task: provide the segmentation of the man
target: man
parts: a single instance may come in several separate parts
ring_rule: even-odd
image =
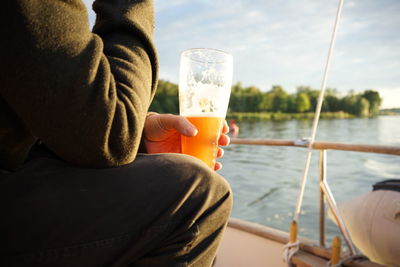
[[[92,33],[89,29],[86,8],[80,0],[8,0],[2,4],[1,12],[0,141],[0,266],[196,266],[209,266],[213,260],[231,209],[232,197],[229,186],[222,177],[195,158],[170,152],[180,152],[180,134],[191,136],[196,135],[196,128],[180,116],[147,113],[157,82],[157,57],[152,41],[153,23],[153,5],[151,0],[98,0],[93,4],[98,17]],[[229,142],[228,137],[223,133],[218,144],[226,146]],[[148,151],[162,154],[143,154]]]

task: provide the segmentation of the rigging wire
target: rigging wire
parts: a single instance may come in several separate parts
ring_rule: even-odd
[[[312,148],[315,138],[317,131],[318,124],[322,107],[323,100],[326,88],[328,74],[330,67],[333,50],[336,39],[337,31],[343,7],[344,0],[339,0],[339,4],[337,9],[335,21],[330,43],[323,77],[320,92],[318,99],[314,120],[313,121],[311,138],[309,140],[308,144],[306,161],[304,170],[300,185],[300,189],[296,204],[296,208],[294,213],[293,220],[291,226],[291,235],[293,234],[290,239],[283,252],[284,260],[289,266],[293,266],[291,259],[294,254],[296,253],[299,248],[299,243],[297,239],[297,222],[301,211],[301,208],[304,195],[305,187],[307,180],[312,153]],[[296,230],[292,232],[292,228]]]
[[[336,40],[337,31],[340,20],[343,7],[344,0],[339,0],[339,4],[337,10],[335,21],[330,43],[327,60],[326,61],[324,73],[321,86],[320,93],[318,99],[316,110],[313,122],[312,131],[311,137],[308,143],[307,156],[304,170],[300,185],[300,189],[296,204],[296,208],[294,214],[293,221],[297,222],[301,211],[301,208],[304,195],[305,187],[307,180],[312,154],[312,148],[315,138],[317,131],[318,124],[320,116],[322,105],[327,83],[328,73],[330,68],[334,45]]]

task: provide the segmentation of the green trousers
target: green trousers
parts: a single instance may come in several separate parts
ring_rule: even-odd
[[[140,154],[133,163],[118,168],[98,169],[77,168],[51,156],[37,156],[30,160],[17,172],[0,174],[0,266],[70,267],[127,266],[210,266],[212,262],[226,225],[232,207],[232,195],[229,185],[222,177],[195,158],[179,154]]]

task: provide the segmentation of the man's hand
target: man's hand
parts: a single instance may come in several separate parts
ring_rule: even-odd
[[[190,137],[197,135],[197,130],[194,125],[189,122],[185,117],[169,114],[155,114],[157,113],[147,116],[143,132],[144,138],[144,143],[148,153],[181,153],[181,134]],[[225,120],[223,127],[222,132],[218,141],[218,146],[227,146],[230,141],[229,137],[225,134],[229,133],[229,128]],[[217,154],[217,158],[221,158],[224,153],[223,149],[219,147]],[[215,170],[218,170],[222,168],[222,164],[218,161],[215,165]]]

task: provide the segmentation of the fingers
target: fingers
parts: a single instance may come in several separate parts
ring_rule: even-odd
[[[230,140],[229,136],[225,135],[229,132],[229,127],[225,119],[222,129],[222,133],[219,138],[218,143],[219,146],[228,146],[230,142]],[[219,147],[217,153],[217,158],[222,158],[224,154],[224,150],[223,149]],[[222,169],[222,165],[220,162],[216,162],[215,167],[214,165],[214,170],[217,171],[221,169]]]
[[[224,154],[224,150],[222,148],[218,148],[217,155],[216,157],[218,158],[222,158]],[[220,162],[216,162],[214,166],[214,170],[217,171],[221,169],[222,169],[222,164]]]
[[[220,162],[216,162],[215,167],[214,165],[214,170],[217,171],[221,169],[222,169],[222,164]]]
[[[228,124],[226,120],[224,120],[223,128],[222,129],[222,133],[225,134],[229,133],[229,128]]]
[[[221,146],[228,146],[230,142],[230,137],[225,134],[221,134],[218,141],[218,145]]]
[[[229,145],[230,141],[230,140],[229,136],[225,135],[229,132],[229,127],[226,120],[225,120],[221,131],[222,133],[219,138],[218,143],[219,146],[225,146]],[[222,158],[224,154],[224,150],[223,149],[219,147],[217,153],[217,158]],[[215,171],[222,169],[222,165],[220,162],[216,162],[214,168]]]
[[[216,157],[218,158],[222,158],[224,154],[224,150],[222,148],[218,148],[217,155]]]
[[[189,137],[197,135],[198,130],[196,128],[193,124],[191,124],[187,118],[181,116],[169,114],[163,114],[159,116],[159,121],[163,129],[168,131],[174,129],[181,134]]]
[[[226,135],[229,131],[229,127],[225,119],[221,132],[223,132],[222,133],[219,138],[218,143],[219,146],[228,146],[230,142],[230,139],[228,135]]]

